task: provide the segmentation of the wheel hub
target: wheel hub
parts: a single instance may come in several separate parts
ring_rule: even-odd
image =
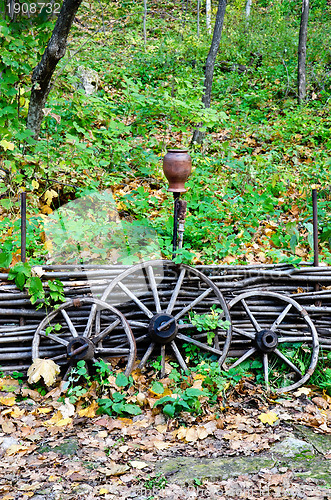
[[[85,337],[73,337],[69,342],[67,346],[67,353],[68,357],[75,361],[84,360],[91,360],[94,356],[94,352],[95,348],[94,344],[90,340]]]
[[[176,321],[173,316],[163,313],[159,313],[154,316],[151,320],[149,324],[148,330],[149,334],[153,341],[163,345],[169,343],[176,337],[178,329]],[[162,329],[160,328],[166,324],[165,328]]]
[[[264,353],[269,353],[273,352],[276,348],[278,344],[278,336],[275,332],[271,330],[265,329],[266,330],[262,330],[256,334],[255,339],[255,344],[258,350],[259,350]]]

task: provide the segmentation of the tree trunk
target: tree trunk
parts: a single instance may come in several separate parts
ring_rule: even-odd
[[[210,35],[211,33],[211,0],[206,0],[206,25],[207,31]]]
[[[307,35],[308,26],[309,6],[309,0],[303,0],[302,7],[301,19],[299,36],[298,53],[298,77],[297,81],[298,85],[298,99],[299,105],[306,97],[306,57]]]
[[[219,0],[214,29],[213,36],[210,49],[206,60],[205,69],[204,90],[204,94],[202,100],[205,108],[210,108],[211,100],[211,95],[215,62],[219,48],[221,37],[226,8],[226,0]],[[205,132],[201,130],[201,127],[198,127],[194,132],[192,140],[192,143],[201,144],[203,141],[205,134]]]
[[[200,38],[200,0],[197,0],[197,37]]]
[[[82,1],[83,0],[64,0],[63,4],[50,39],[41,60],[34,70],[32,76],[32,86],[27,121],[27,126],[33,133],[33,137],[37,140],[39,136],[43,115],[43,110],[48,96],[51,89],[51,79],[57,64],[61,58],[65,55],[68,35],[76,13]]]
[[[143,30],[144,42],[144,46],[146,49],[147,37],[146,25],[147,17],[147,0],[144,0],[144,9],[143,26]]]
[[[253,0],[246,0],[245,10],[245,14],[247,19],[249,18],[251,9],[252,1]]]

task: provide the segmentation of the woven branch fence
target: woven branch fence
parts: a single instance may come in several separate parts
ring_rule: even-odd
[[[290,296],[306,309],[317,330],[321,348],[325,350],[331,350],[331,267],[313,267],[309,265],[299,268],[281,264],[277,265],[221,266],[196,266],[202,272],[216,284],[228,302],[234,297],[244,292],[250,291],[256,293],[256,309],[260,315],[268,314],[268,302],[264,302],[263,297],[259,297],[259,292],[264,291],[275,292]],[[26,370],[31,365],[31,346],[34,333],[39,323],[47,313],[44,308],[38,309],[30,303],[27,293],[18,290],[6,274],[0,274],[0,366],[2,371]],[[100,296],[112,280],[129,266],[85,266],[84,273],[75,266],[44,266],[42,278],[47,291],[47,280],[60,279],[64,286],[65,298],[74,298],[91,296],[91,289]],[[202,292],[196,285],[196,277],[188,273],[182,286],[190,300]],[[140,311],[135,311],[133,306],[128,304],[127,315],[132,320],[137,314],[138,324]],[[162,287],[166,297],[167,283],[174,277],[164,276]],[[199,312],[204,313],[204,303],[200,303]],[[211,307],[207,300],[205,304],[207,310]],[[139,289],[139,278],[136,285]],[[84,320],[84,310],[81,316]],[[153,297],[150,291],[151,301]]]

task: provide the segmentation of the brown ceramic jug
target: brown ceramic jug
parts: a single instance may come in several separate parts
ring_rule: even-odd
[[[163,159],[163,170],[166,177],[169,183],[168,191],[177,193],[186,192],[185,184],[191,172],[192,165],[192,161],[187,149],[169,149],[167,153]]]

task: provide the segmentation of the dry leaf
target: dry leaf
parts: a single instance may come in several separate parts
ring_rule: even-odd
[[[300,387],[298,390],[293,393],[294,395],[294,396],[298,397],[302,395],[303,394],[308,396],[312,392],[310,388],[306,387]]]
[[[64,418],[60,420],[56,423],[55,422],[55,426],[60,427],[65,427],[65,426],[70,424],[70,422],[71,424],[73,419],[69,417],[65,418]]]
[[[185,439],[187,431],[187,428],[182,426],[179,429],[174,432],[174,435],[177,436],[178,439]]]
[[[53,199],[54,198],[58,197],[58,193],[52,189],[48,190],[47,190],[44,195],[44,198],[48,206],[49,205],[50,205]]]
[[[51,412],[52,410],[52,408],[49,408],[41,407],[37,409],[37,413],[42,414],[47,414]]]
[[[99,492],[100,495],[104,495],[109,493],[109,490],[105,488],[101,487],[99,491]]]
[[[70,404],[69,398],[65,398],[65,400],[64,404],[59,407],[58,410],[61,412],[63,419],[66,419],[74,415],[75,413],[75,408],[73,404],[71,402]]]
[[[93,418],[96,416],[96,410],[97,410],[99,406],[97,402],[93,400],[92,404],[84,409],[81,409],[78,413],[80,417],[84,417]]]
[[[15,454],[21,453],[25,453],[31,449],[31,447],[17,444],[13,444],[6,449],[6,454],[10,456],[17,455]]]
[[[14,424],[10,421],[3,421],[1,424],[2,432],[4,432],[6,434],[14,434],[16,430],[16,428]]]
[[[28,377],[28,383],[30,384],[37,383],[42,377],[46,385],[50,386],[55,383],[56,377],[60,372],[60,368],[53,360],[47,359],[42,359],[36,358],[32,364],[29,368],[27,373]]]
[[[261,421],[262,423],[272,425],[278,420],[278,415],[275,413],[271,411],[266,413],[261,413],[258,417]]]
[[[133,467],[140,470],[145,468],[149,466],[150,465],[145,462],[141,461],[137,461],[133,460],[129,462],[131,465]]]
[[[154,446],[159,450],[163,450],[169,448],[171,445],[171,443],[169,443],[162,441],[158,440],[154,440],[153,443]]]
[[[20,409],[18,406],[14,406],[10,412],[11,417],[15,419],[19,419],[20,418],[24,415],[25,411],[24,409]]]
[[[194,427],[188,428],[188,429],[185,437],[186,441],[191,442],[196,442],[198,439],[198,432],[196,426],[192,426]]]
[[[14,397],[0,397],[0,404],[7,406],[14,406],[16,402],[16,398]]]
[[[100,472],[105,475],[108,476],[118,476],[126,473],[129,469],[129,467],[125,464],[118,464],[112,460],[108,463],[107,467],[101,468],[100,467]]]

